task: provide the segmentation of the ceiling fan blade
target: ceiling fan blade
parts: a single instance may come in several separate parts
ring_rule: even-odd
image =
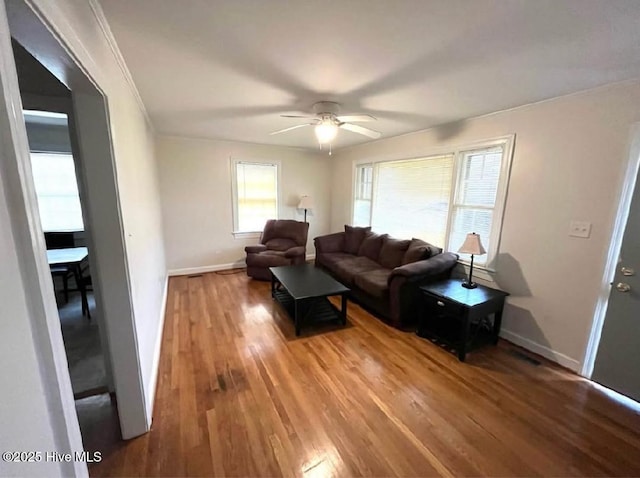
[[[374,121],[378,120],[374,116],[366,114],[362,114],[358,115],[353,115],[337,116],[337,120],[341,122],[365,122]]]
[[[314,123],[309,123],[305,124],[297,125],[283,129],[276,131],[270,133],[270,135],[273,135],[282,133],[296,129],[303,127],[314,125]]]
[[[281,117],[290,118],[316,118],[316,115],[310,114],[306,114],[308,115],[280,115]]]
[[[373,139],[378,139],[383,135],[380,132],[367,128],[361,126],[348,123],[341,123],[339,127],[350,131],[356,133],[367,136]]]

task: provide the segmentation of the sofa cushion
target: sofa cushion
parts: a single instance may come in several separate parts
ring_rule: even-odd
[[[268,240],[265,244],[268,249],[275,251],[285,251],[293,247],[297,246],[296,242],[290,239],[286,238],[276,238]]]
[[[316,258],[319,263],[329,269],[333,269],[336,263],[354,258],[354,256],[350,254],[343,252],[331,252],[325,253],[317,254]]]
[[[405,240],[395,239],[387,236],[383,240],[382,245],[377,262],[385,268],[392,269],[401,265],[406,252],[411,242],[410,240]]]
[[[389,291],[388,280],[391,273],[390,269],[383,268],[379,268],[362,273],[355,276],[355,285],[367,293],[374,297],[383,298],[387,296]]]
[[[411,242],[403,257],[401,265],[404,265],[426,259],[442,252],[442,249],[417,238],[412,238]]]
[[[372,232],[368,232],[364,238],[357,253],[359,257],[360,256],[364,256],[372,260],[377,262],[379,257],[380,251],[381,250],[384,238],[388,236],[385,234],[383,235]]]
[[[380,267],[378,264],[364,256],[355,256],[343,253],[328,253],[323,254],[322,263],[342,282],[347,285],[353,284],[354,276],[365,273],[370,270],[374,270]]]
[[[355,255],[357,255],[359,249],[361,244],[367,233],[371,231],[371,227],[353,227],[345,224],[345,252]]]

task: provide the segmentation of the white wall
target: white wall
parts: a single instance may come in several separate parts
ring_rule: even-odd
[[[640,85],[635,82],[606,87],[465,121],[458,124],[378,141],[341,150],[334,154],[332,177],[332,230],[340,230],[351,218],[352,165],[354,161],[419,156],[447,145],[459,145],[516,133],[515,148],[506,207],[496,282],[499,287],[511,293],[503,324],[503,336],[576,370],[583,359],[597,299],[615,215],[623,171],[627,159],[630,125],[640,119]],[[576,219],[593,222],[591,239],[579,239],[568,236],[569,221]]]
[[[330,220],[330,166],[332,159],[326,155],[297,149],[232,142],[159,136],[156,147],[160,168],[160,179],[167,265],[171,273],[186,273],[190,270],[205,270],[225,265],[243,263],[245,257],[244,246],[257,243],[257,238],[235,238],[232,234],[233,226],[230,158],[245,159],[279,160],[281,165],[281,219],[303,220],[303,213],[296,210],[299,197],[306,194],[312,197],[316,207],[308,216],[310,227],[307,254],[314,254],[313,237],[328,232]]]
[[[0,180],[0,255],[2,262],[0,269],[0,357],[0,377],[2,377],[2,397],[0,409],[0,451],[40,450],[58,450],[56,444],[38,361],[38,353],[29,316],[29,312],[17,254],[3,185]],[[58,464],[46,463],[37,463],[26,467],[22,464],[0,461],[0,476],[55,476],[62,473]]]

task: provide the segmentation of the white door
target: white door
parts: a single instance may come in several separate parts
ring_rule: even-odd
[[[640,183],[636,175],[636,186],[632,196],[628,218],[622,241],[619,260],[615,273],[610,293],[607,310],[591,379],[640,403]],[[640,151],[635,146],[631,153],[638,155]],[[638,134],[634,144],[638,143]]]

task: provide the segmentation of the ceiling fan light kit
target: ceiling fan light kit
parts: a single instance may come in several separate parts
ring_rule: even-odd
[[[338,131],[338,126],[331,122],[323,122],[315,126],[315,134],[318,141],[321,145],[324,144],[330,143],[336,138]]]
[[[376,121],[375,117],[366,114],[339,116],[340,109],[340,105],[334,102],[318,102],[313,105],[314,115],[281,115],[282,117],[293,118],[301,118],[312,119],[312,122],[293,126],[270,133],[272,135],[282,133],[307,126],[314,126],[315,135],[321,150],[323,145],[329,145],[329,154],[331,154],[331,144],[337,136],[338,130],[340,128],[375,139],[380,138],[382,134],[377,131],[350,123],[353,122],[359,122]]]

